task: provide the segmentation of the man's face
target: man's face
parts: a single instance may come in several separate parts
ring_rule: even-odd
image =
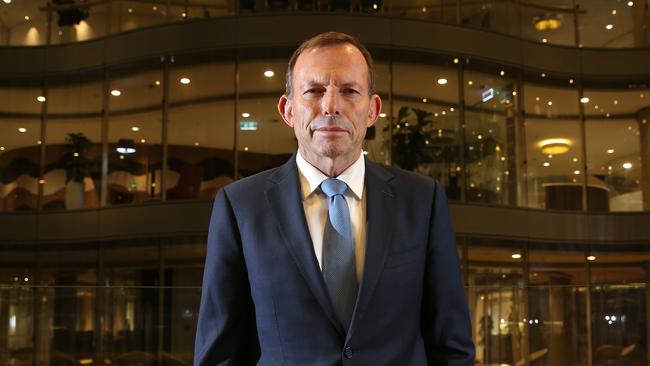
[[[353,162],[359,156],[367,128],[374,124],[381,109],[381,101],[378,95],[369,96],[368,85],[368,69],[364,57],[357,48],[349,44],[342,44],[310,49],[303,52],[296,61],[293,72],[292,95],[288,97],[283,95],[280,99],[278,106],[280,113],[287,124],[293,128],[297,139],[300,151],[304,158],[313,164],[323,160],[342,158]]]

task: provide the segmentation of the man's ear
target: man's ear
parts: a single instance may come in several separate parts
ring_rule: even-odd
[[[370,104],[369,108],[368,117],[367,127],[374,125],[378,118],[381,111],[382,106],[382,102],[380,97],[376,94],[373,94],[370,98]]]
[[[279,113],[284,121],[288,126],[293,127],[293,112],[291,100],[285,95],[282,95],[279,100],[277,107]]]

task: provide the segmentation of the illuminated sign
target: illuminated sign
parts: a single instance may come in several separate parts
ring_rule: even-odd
[[[240,130],[243,131],[254,131],[258,129],[258,123],[255,121],[241,121],[240,124]]]
[[[494,97],[494,89],[492,88],[490,88],[482,92],[482,102],[486,102],[490,100]]]

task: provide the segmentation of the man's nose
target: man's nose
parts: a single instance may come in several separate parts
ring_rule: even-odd
[[[340,112],[339,93],[335,90],[328,90],[323,97],[322,102],[322,112],[324,116],[339,116]]]

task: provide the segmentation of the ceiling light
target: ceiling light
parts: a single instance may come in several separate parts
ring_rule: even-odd
[[[610,30],[614,28],[613,24],[608,24],[604,27],[608,30]]]
[[[451,111],[449,112],[453,112],[456,110],[452,107],[451,106],[449,110]]]
[[[133,12],[132,8],[129,8],[127,9],[128,13],[132,13]]]
[[[571,145],[571,141],[567,139],[563,138],[551,138],[553,139],[548,139],[540,141],[537,145],[540,147],[543,154],[553,155],[557,155],[565,153],[569,150],[569,146]]]
[[[180,83],[184,85],[190,84],[191,80],[189,78],[185,77],[184,77],[180,79]]]
[[[425,6],[424,8],[423,6],[422,11],[422,12],[426,12],[427,11]]]
[[[598,105],[594,105],[594,109],[598,109],[600,107]]]
[[[592,255],[590,255],[585,258],[589,261],[595,261],[596,259],[596,257]]]
[[[542,38],[542,43],[546,43],[549,41],[545,38]]]
[[[554,30],[559,28],[561,24],[561,20],[557,15],[553,14],[546,14],[534,17],[534,27],[539,31]]]
[[[615,9],[612,10],[612,15],[616,15],[617,14],[617,10]]]
[[[454,58],[453,60],[454,64],[458,64],[459,63],[459,59],[458,58]]]
[[[580,100],[581,103],[585,104],[589,102],[591,100],[587,97],[582,97]]]
[[[631,169],[632,167],[632,163],[628,162],[626,162],[623,164],[623,168],[626,169]]]
[[[384,118],[388,115],[387,114],[382,112],[382,113],[379,114],[379,117]]]
[[[199,146],[199,142],[195,142],[194,145],[195,146]]]
[[[134,132],[138,132],[140,130],[138,126],[134,126],[130,128],[132,129],[131,130]]]
[[[143,137],[140,141],[140,143],[143,143],[143,145],[146,141]]]
[[[574,162],[578,162],[578,158],[575,157],[571,160]]]
[[[471,80],[469,80],[468,83],[468,85],[471,85],[469,86],[473,85],[473,81]]]
[[[28,21],[30,20],[30,17],[26,15],[24,18],[27,22]]]
[[[11,0],[3,0],[4,3],[9,4],[13,1]]]
[[[618,103],[618,100],[614,100],[613,103],[615,105],[619,104]]]
[[[41,103],[46,101],[46,98],[43,96],[39,96],[35,99],[39,102],[41,102]]]
[[[133,140],[131,139],[119,139],[118,142],[118,146],[115,150],[121,154],[131,154],[136,152],[135,144]]]
[[[121,95],[121,91],[116,89],[114,90],[112,90],[111,93],[112,96],[119,96]]]
[[[437,83],[440,85],[444,85],[448,83],[447,79],[443,78],[441,78],[437,80]]]
[[[535,101],[540,101],[540,97],[535,97]]]
[[[510,256],[514,259],[519,259],[521,258],[521,254],[517,253],[515,253]]]
[[[188,15],[184,12],[181,14],[183,18],[184,18]]]
[[[272,77],[274,76],[274,72],[271,70],[268,70],[264,71],[264,76],[268,78]]]
[[[446,115],[446,111],[443,110],[441,113],[442,115]]]
[[[574,80],[573,79],[569,79],[569,83],[572,84],[574,83]]]
[[[628,1],[627,4],[630,8],[631,7],[634,5],[634,2],[632,1]]]
[[[244,151],[248,151],[250,149],[248,147],[244,147]]]
[[[504,76],[505,75],[505,71],[503,70],[501,70],[500,73],[501,76]]]
[[[548,101],[547,104],[548,106],[552,106],[553,102],[552,104],[552,101]]]
[[[246,118],[250,117],[250,113],[246,112],[245,112],[240,115],[244,118]]]
[[[544,162],[543,165],[545,167],[549,167],[550,165],[550,163],[548,162]]]
[[[545,73],[541,73],[541,77],[544,78],[546,77],[546,74]]]
[[[153,5],[152,9],[154,10],[152,11],[157,11],[157,6],[155,5]]]
[[[574,175],[579,175],[580,174],[580,170],[574,170]]]
[[[23,127],[19,127],[21,128],[18,128],[18,131],[21,133],[23,133],[27,132],[27,129]]]
[[[4,151],[5,149],[5,147],[4,146],[0,146],[0,151]]]
[[[425,99],[424,97],[422,100],[423,103],[426,103],[427,101],[426,97]]]
[[[157,86],[160,86],[161,84],[162,83],[158,80],[157,80],[153,83]]]

